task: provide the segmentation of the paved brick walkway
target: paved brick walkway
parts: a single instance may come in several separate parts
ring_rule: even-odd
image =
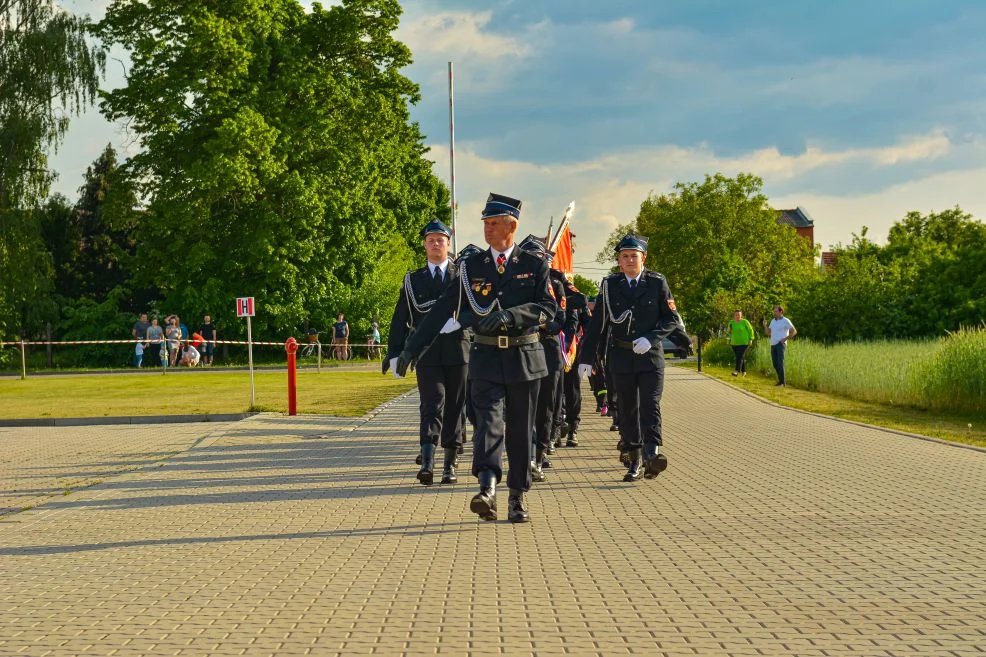
[[[466,508],[474,484],[425,488],[415,482],[415,399],[397,400],[354,425],[334,418],[259,416],[230,426],[158,466],[123,474],[0,522],[0,654],[237,655],[436,654],[767,655],[982,655],[986,650],[986,454],[771,407],[698,374],[671,370],[664,406],[670,468],[655,481],[624,484],[607,421],[587,416],[579,449],[562,449],[546,482],[531,493],[531,524],[481,523]]]

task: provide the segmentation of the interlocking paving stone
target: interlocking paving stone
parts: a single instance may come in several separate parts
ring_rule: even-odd
[[[663,404],[669,469],[655,480],[624,484],[608,420],[593,415],[587,398],[579,447],[559,449],[547,479],[529,495],[531,524],[483,523],[467,510],[475,481],[460,472],[459,485],[420,487],[415,478],[417,399],[406,395],[360,419],[261,415],[158,450],[180,453],[67,495],[0,524],[0,654],[339,655],[948,655],[981,654],[986,643],[986,572],[981,563],[986,538],[986,454],[773,407],[692,372],[671,369]],[[47,446],[55,436],[41,436],[36,471],[44,473]],[[59,469],[74,466],[56,457]],[[506,489],[499,500],[505,516]]]

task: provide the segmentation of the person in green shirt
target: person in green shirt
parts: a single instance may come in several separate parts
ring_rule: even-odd
[[[746,367],[745,356],[747,349],[751,346],[755,336],[753,327],[751,323],[743,317],[743,312],[737,309],[734,313],[733,319],[729,324],[730,343],[735,355],[735,368],[732,376],[746,375]]]

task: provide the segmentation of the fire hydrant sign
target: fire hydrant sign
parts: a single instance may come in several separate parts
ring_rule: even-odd
[[[254,297],[243,297],[236,299],[237,317],[251,317],[255,315]]]

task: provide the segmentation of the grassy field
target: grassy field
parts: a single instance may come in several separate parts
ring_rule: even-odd
[[[946,412],[919,409],[911,407],[864,401],[834,394],[802,389],[789,385],[781,388],[775,386],[776,378],[753,370],[745,377],[731,377],[732,368],[703,363],[703,373],[713,376],[770,401],[790,407],[840,418],[961,443],[986,447],[986,414]],[[694,361],[675,365],[692,369],[697,368]],[[800,346],[792,343],[792,348]]]
[[[887,340],[841,343],[828,346],[797,337],[788,345],[786,360],[787,383],[791,386],[894,407],[907,406],[922,410],[948,411],[976,415],[986,414],[986,327],[961,330],[938,339],[912,340]],[[748,355],[748,370],[766,376],[773,376],[768,341],[760,338]],[[732,352],[724,340],[715,340],[705,351],[704,360],[712,365],[729,366],[733,361]]]
[[[247,372],[223,372],[195,371],[170,375],[146,374],[45,377],[30,377],[26,380],[0,379],[0,419],[235,413],[249,411],[249,378]],[[414,378],[398,380],[376,372],[303,372],[298,373],[298,412],[344,416],[358,416],[415,386]],[[255,373],[255,411],[287,412],[287,376],[285,372],[262,372]]]

